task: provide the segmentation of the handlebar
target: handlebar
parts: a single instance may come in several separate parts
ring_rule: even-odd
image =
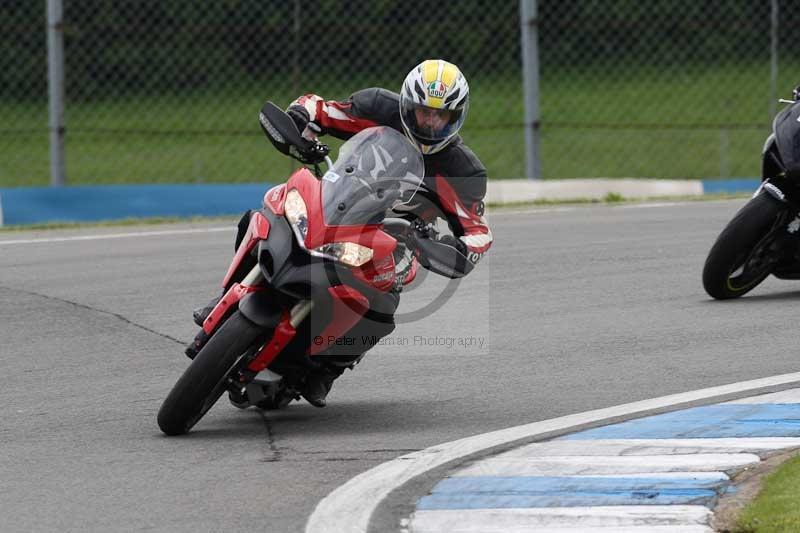
[[[413,226],[411,222],[402,218],[390,217],[384,219],[383,224],[384,230],[391,235],[398,238],[404,242],[408,239]]]
[[[461,278],[472,270],[473,264],[456,248],[435,239],[436,230],[428,225],[424,226],[409,221],[405,219],[391,217],[385,219],[383,223],[384,230],[402,242],[412,244],[412,248],[422,266],[435,273],[450,278]]]

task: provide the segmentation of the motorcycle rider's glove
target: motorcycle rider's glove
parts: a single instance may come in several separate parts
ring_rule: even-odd
[[[297,105],[293,105],[288,108],[286,112],[292,119],[296,126],[298,131],[302,133],[305,129],[310,120],[309,114],[307,110],[302,106]]]
[[[322,129],[315,123],[310,121],[310,117],[308,111],[303,106],[297,105],[293,105],[288,108],[286,112],[294,122],[299,132],[307,138],[311,137],[308,133],[313,134],[313,138],[322,133]],[[305,132],[307,127],[310,132]]]
[[[435,273],[451,278],[461,277],[469,273],[473,266],[469,261],[465,253],[467,246],[451,234],[438,237],[435,228],[429,225],[421,225],[417,224],[413,229],[407,242],[411,247],[421,266]]]
[[[438,230],[431,224],[427,224],[418,220],[414,227],[414,237],[418,239],[431,239],[455,248],[465,255],[467,254],[466,244],[461,240],[450,234],[440,235]]]

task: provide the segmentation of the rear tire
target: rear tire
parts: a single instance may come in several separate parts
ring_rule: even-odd
[[[160,408],[157,419],[159,426],[164,433],[171,436],[186,434],[216,402],[227,389],[227,379],[241,357],[258,342],[264,330],[250,321],[238,311],[227,319],[196,356],[172,389]]]
[[[707,294],[716,299],[730,299],[744,295],[764,280],[773,270],[774,264],[766,254],[768,252],[763,241],[773,228],[781,213],[786,209],[786,205],[769,195],[763,192],[747,202],[723,230],[712,247],[706,260],[703,272],[703,284]],[[745,264],[749,267],[740,273],[736,272]]]

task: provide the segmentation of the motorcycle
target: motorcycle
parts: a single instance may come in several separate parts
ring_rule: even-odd
[[[771,274],[780,279],[800,279],[800,159],[800,85],[793,91],[793,100],[779,100],[789,105],[779,112],[773,120],[772,132],[766,140],[762,152],[761,184],[751,198],[725,227],[710,250],[704,266],[702,278],[705,291],[714,299],[733,299],[748,293]]]
[[[253,211],[222,283],[224,292],[186,352],[191,362],[163,402],[157,417],[159,428],[167,435],[186,434],[227,391],[234,406],[279,409],[300,398],[303,383],[320,364],[313,359],[327,348],[314,339],[339,339],[368,311],[370,297],[392,290],[399,291],[415,279],[419,265],[437,274],[456,279],[472,267],[461,251],[438,241],[435,227],[407,211],[397,209],[423,197],[433,202],[437,196],[423,185],[424,165],[421,153],[399,132],[387,127],[372,127],[359,132],[342,145],[336,163],[331,162],[327,145],[300,133],[291,118],[273,103],[267,101],[259,116],[262,129],[275,148],[307,165],[313,165],[313,172],[304,166],[292,174],[286,183],[266,191],[261,209]],[[278,370],[271,366],[277,357],[295,362]],[[329,169],[323,174],[319,167],[323,160]]]

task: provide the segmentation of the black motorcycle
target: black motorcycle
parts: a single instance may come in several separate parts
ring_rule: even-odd
[[[723,230],[712,247],[706,260],[703,272],[703,284],[707,293],[715,299],[732,299],[746,294],[771,274],[781,279],[800,279],[800,169],[800,85],[793,91],[793,100],[779,100],[789,105],[778,113],[773,121],[772,132],[765,142],[762,154],[761,184],[753,196],[738,212]]]

